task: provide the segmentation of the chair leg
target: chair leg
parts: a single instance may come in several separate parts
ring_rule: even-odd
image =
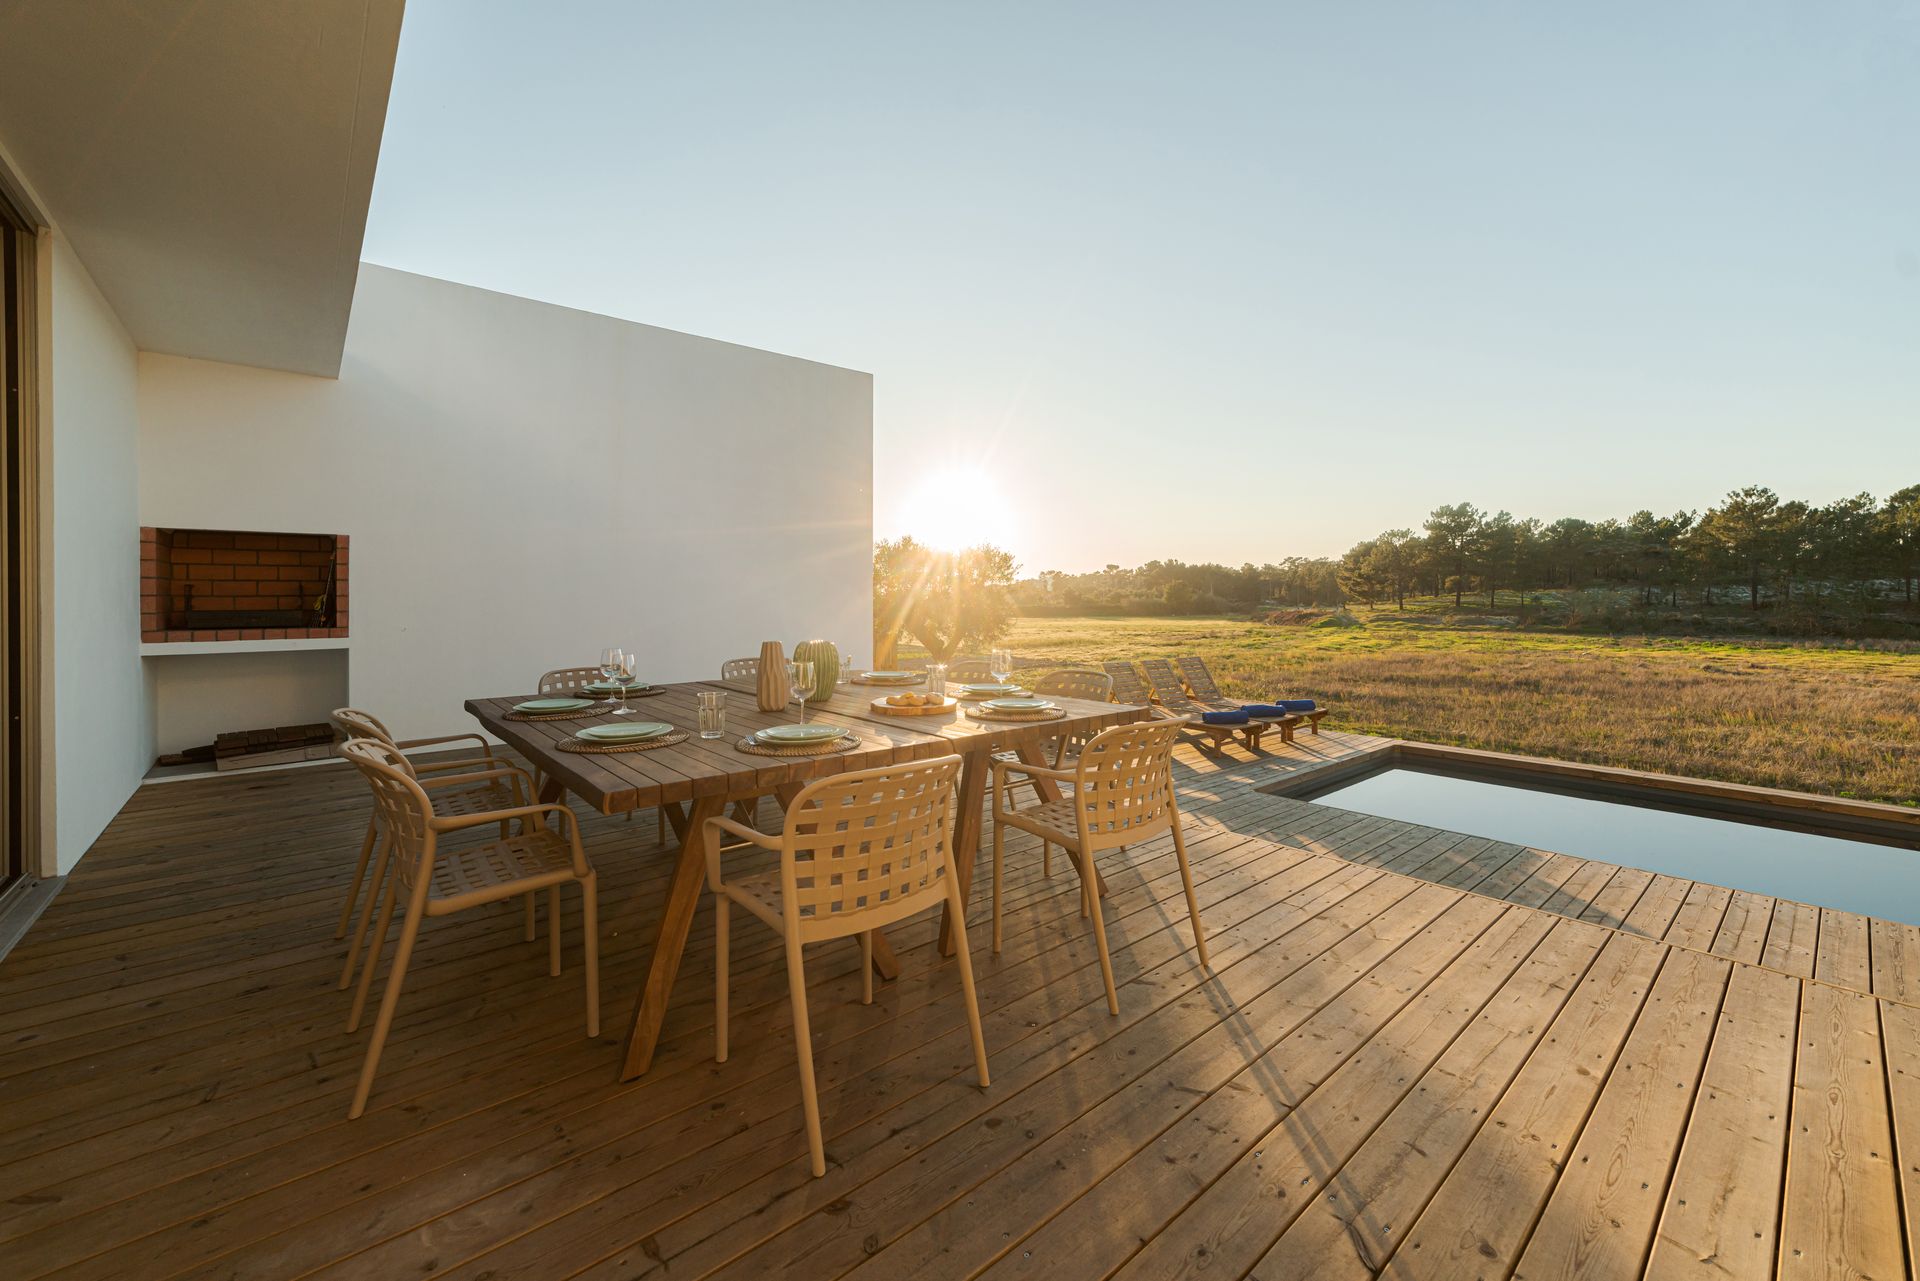
[[[1173,839],[1188,906],[1197,952],[1203,968],[1211,969],[1184,841],[1181,831],[1180,817],[1176,809],[1172,816],[1172,827]]]
[[[378,811],[369,816],[366,833],[357,860],[348,894],[344,903],[335,934],[336,939],[344,939],[352,916],[352,911],[362,885],[362,881],[378,835]]]
[[[523,940],[527,942],[533,942],[537,937],[535,893],[530,891],[524,896],[524,917]]]
[[[550,976],[557,977],[562,973],[561,939],[560,887],[556,884],[549,888],[548,914],[549,918],[549,958]]]
[[[375,856],[374,869],[353,938],[350,943],[338,987],[345,991],[351,984],[362,945],[386,884],[387,873],[393,856],[392,841],[390,837],[382,841]]]
[[[863,983],[862,1002],[866,1006],[873,1004],[873,932],[869,930],[860,934],[861,967]]]
[[[397,950],[392,970],[386,984],[381,1005],[348,1118],[355,1119],[363,1113],[386,1038],[391,1026],[413,947],[419,933],[421,914],[410,907]],[[372,965],[370,960],[367,973],[371,975]]]
[[[992,913],[991,934],[991,951],[995,956],[1000,953],[1002,945],[1002,911],[1001,904],[1003,855],[1004,851],[1004,826],[995,815],[992,843],[991,884]]]
[[[1115,1016],[1119,1014],[1116,989],[1104,923],[1104,908],[1097,895],[1092,894],[1092,859],[1084,854],[1080,869],[1085,899],[1089,904],[1109,1010]]]
[[[951,917],[954,923],[955,945],[979,1082],[983,1089],[991,1085],[982,1026],[978,1008],[976,991],[958,886],[950,877],[948,895]]]
[[[1051,842],[1043,840],[1043,877],[1051,878]]]
[[[356,1031],[360,1023],[387,934],[390,928],[397,892],[397,878],[386,886],[376,927],[368,937],[366,955],[355,997],[350,1009],[346,1029],[350,1033]]]
[[[730,940],[729,935],[730,902],[724,894],[715,894],[716,1000],[715,1028],[716,1062],[725,1063],[728,1056]]]
[[[824,1150],[811,1047],[801,943],[790,935],[786,941],[786,956],[793,1017],[793,1027],[801,1086],[803,1109],[807,1128],[812,1174],[819,1178],[825,1174]]]
[[[599,989],[599,955],[597,921],[597,875],[590,871],[580,882],[583,896],[584,960],[587,1009],[587,1036],[594,1039],[599,1033],[600,1000]]]

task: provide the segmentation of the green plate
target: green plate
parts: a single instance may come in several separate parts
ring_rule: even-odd
[[[613,694],[623,692],[636,692],[650,688],[649,683],[642,681],[635,681],[623,685],[602,681],[597,681],[588,684],[583,688],[588,692],[596,694]]]
[[[609,742],[624,742],[655,738],[672,731],[672,725],[656,722],[640,722],[632,724],[602,724],[586,727],[577,732],[576,737],[590,741]]]
[[[991,709],[1011,711],[1032,711],[1050,709],[1056,706],[1051,701],[1041,698],[996,698],[986,700],[983,705]]]
[[[867,679],[884,681],[891,680],[907,681],[921,679],[925,673],[907,671],[879,670],[865,673]]]
[[[538,698],[515,704],[513,710],[528,714],[543,714],[584,709],[592,705],[591,700],[566,697],[557,698]]]
[[[820,723],[811,723],[806,725],[794,724],[773,726],[759,731],[756,737],[764,741],[780,743],[804,743],[825,741],[845,737],[850,731],[844,726]]]
[[[1007,694],[1019,690],[1021,686],[1010,683],[964,683],[959,687],[969,693],[978,694]]]

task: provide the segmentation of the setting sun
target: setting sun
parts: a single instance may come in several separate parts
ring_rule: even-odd
[[[1006,548],[1016,530],[1013,509],[994,480],[977,466],[944,467],[928,476],[912,489],[903,517],[904,528],[914,539],[938,550],[952,551],[987,543]]]

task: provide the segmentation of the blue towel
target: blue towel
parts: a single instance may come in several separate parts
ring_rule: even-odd
[[[1276,701],[1276,705],[1291,713],[1309,713],[1317,710],[1317,705],[1314,699],[1285,699]]]
[[[1283,706],[1276,704],[1247,704],[1242,708],[1250,717],[1265,718],[1275,718],[1284,716],[1288,714],[1287,709]]]
[[[1203,722],[1210,725],[1243,725],[1249,723],[1249,713],[1244,710],[1230,710],[1228,711],[1207,711],[1202,714]]]

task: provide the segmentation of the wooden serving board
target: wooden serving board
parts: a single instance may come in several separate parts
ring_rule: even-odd
[[[884,696],[871,701],[870,708],[876,713],[899,716],[919,716],[939,714],[952,711],[958,706],[958,700],[950,696],[944,696],[939,703],[922,706],[897,706],[889,704]]]

